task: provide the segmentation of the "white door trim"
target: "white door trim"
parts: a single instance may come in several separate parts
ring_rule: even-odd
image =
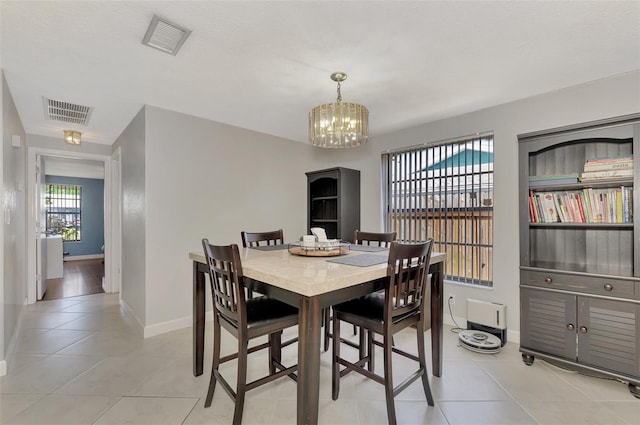
[[[105,265],[110,271],[110,279],[107,280],[105,275],[105,283],[104,288],[105,292],[114,293],[114,292],[121,293],[121,193],[121,149],[119,146],[113,153],[110,159],[110,171],[111,175],[110,182],[110,198],[105,200],[105,211],[108,210],[110,214],[109,221],[110,236],[111,243],[105,246],[105,256],[110,259]],[[108,231],[105,225],[105,234]]]
[[[112,183],[111,156],[36,147],[27,147],[27,219],[26,223],[27,233],[27,303],[32,304],[36,302],[36,224],[38,203],[35,194],[36,155],[55,156],[76,159],[87,159],[100,161],[104,162],[104,182],[105,204],[104,213],[105,259],[105,286],[111,289],[112,271],[108,266],[109,258],[106,254],[119,256],[120,253],[111,252],[113,243],[113,234],[111,229],[112,221]]]

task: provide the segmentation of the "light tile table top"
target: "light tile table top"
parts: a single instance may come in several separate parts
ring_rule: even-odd
[[[339,264],[326,261],[332,257],[312,257],[293,255],[285,249],[281,250],[265,251],[241,247],[240,252],[244,276],[255,280],[267,282],[274,286],[305,296],[314,296],[348,287],[366,281],[377,279],[386,276],[386,262],[366,267]],[[190,260],[206,263],[203,251],[192,251],[188,254]],[[432,264],[446,261],[446,254],[433,252],[431,259]],[[349,251],[348,256],[362,255],[367,253],[360,251]],[[384,256],[384,251],[379,253]]]

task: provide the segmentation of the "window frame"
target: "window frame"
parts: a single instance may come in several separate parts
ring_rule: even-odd
[[[60,234],[64,242],[82,242],[82,185],[75,184],[53,183],[46,183],[45,190],[45,200],[46,234]],[[68,220],[62,219],[59,216],[73,217],[68,225]],[[52,211],[51,208],[58,208],[58,211]],[[58,206],[53,205],[56,200],[58,202]],[[54,219],[58,220],[58,223],[54,223]],[[57,187],[57,193],[53,193]],[[59,205],[63,202],[67,205]],[[71,207],[67,204],[71,201]]]
[[[472,135],[383,152],[381,158],[383,220],[385,232],[397,231],[399,241],[408,243],[420,241],[430,237],[434,238],[434,251],[447,253],[447,261],[445,265],[445,280],[482,287],[493,287],[494,201],[494,132],[485,132]]]

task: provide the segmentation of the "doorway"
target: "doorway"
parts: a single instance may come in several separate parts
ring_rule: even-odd
[[[42,259],[47,256],[43,249],[43,242],[46,242],[45,208],[42,187],[44,177],[37,177],[40,170],[48,174],[51,167],[61,169],[94,167],[99,164],[100,175],[104,185],[102,197],[104,206],[102,216],[104,245],[100,248],[104,251],[101,267],[104,271],[100,284],[105,292],[119,292],[120,284],[114,278],[114,270],[119,277],[120,257],[120,241],[114,239],[119,239],[119,229],[114,229],[114,215],[118,216],[115,224],[119,227],[119,192],[114,195],[113,186],[119,187],[119,172],[115,174],[118,180],[115,185],[112,171],[114,166],[119,170],[119,153],[116,160],[111,156],[30,147],[27,154],[28,158],[27,164],[28,174],[27,190],[28,210],[27,241],[28,280],[27,295],[27,302],[31,304],[36,302],[43,294],[42,286],[46,284],[46,264],[42,264]],[[70,174],[57,170],[55,174]],[[89,260],[92,256],[88,258],[75,258],[79,260]],[[117,208],[117,214],[112,213]],[[95,269],[91,273],[95,273]]]
[[[93,294],[105,293],[103,286],[104,268],[104,259],[95,259],[67,260],[63,261],[63,272],[62,277],[47,279],[47,289],[42,298],[42,301],[46,301]]]

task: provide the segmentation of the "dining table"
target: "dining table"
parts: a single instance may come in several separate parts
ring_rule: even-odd
[[[323,257],[291,254],[286,244],[266,247],[239,248],[246,287],[299,308],[298,341],[297,416],[297,424],[318,424],[320,362],[321,350],[321,330],[324,308],[383,289],[387,269],[388,249],[372,251],[352,245],[346,254],[335,257]],[[206,316],[206,277],[208,269],[203,251],[189,251],[189,258],[192,262],[193,272],[193,375],[198,376],[203,373],[204,338]],[[442,375],[443,310],[443,284],[445,253],[433,252],[430,261],[430,321],[432,356],[432,374],[438,377]]]

